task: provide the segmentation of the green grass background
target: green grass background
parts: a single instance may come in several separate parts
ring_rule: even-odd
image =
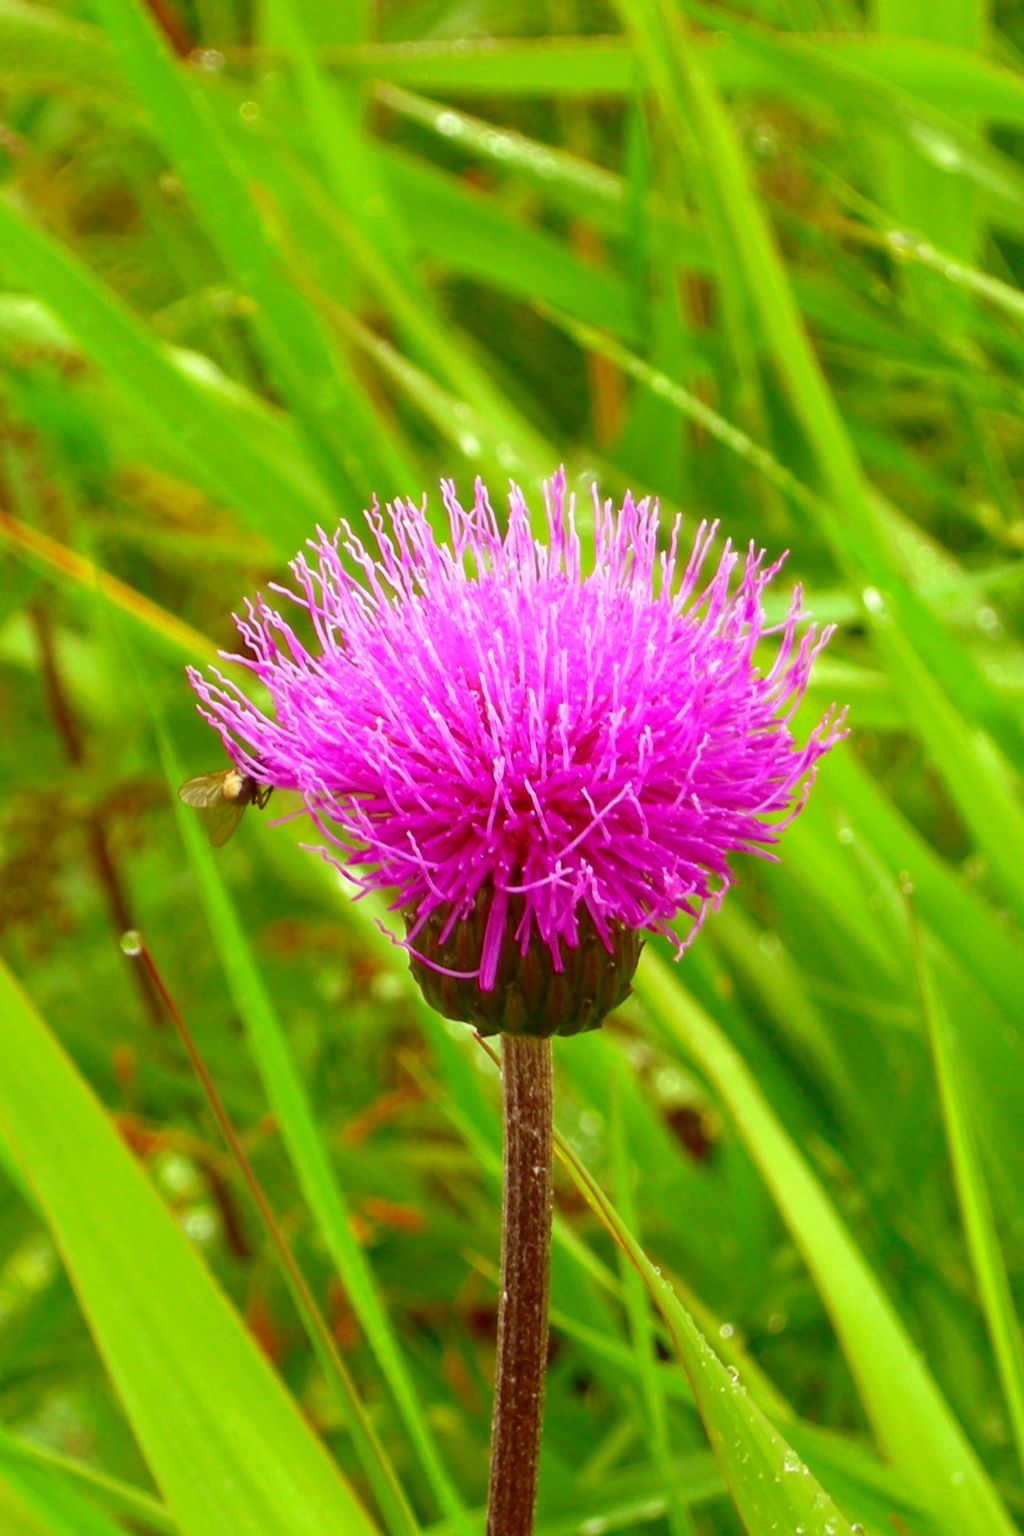
[[[773,866],[745,860],[738,886],[678,968],[651,942],[632,999],[599,1034],[559,1043],[553,1341],[538,1529],[545,1536],[1013,1535],[1024,1516],[1024,1357],[1014,1292],[1024,1274],[1024,812],[1021,808],[1024,272],[1024,8],[982,0],[616,0],[343,0],[95,0],[58,6],[0,0],[0,1435],[2,1536],[403,1536],[482,1533],[495,1315],[500,1142],[495,1068],[465,1030],[429,1016],[366,903],[356,905],[290,825],[270,829],[255,813],[216,856],[172,800],[179,779],[219,764],[181,673],[232,639],[229,613],[322,523],[450,476],[537,484],[562,460],[577,490],[655,492],[690,525],[715,515],[734,540],[788,548],[816,619],[839,624],[803,716],[848,700],[851,725]],[[183,1053],[117,941],[128,921],[141,928],[195,1036],[337,1346],[341,1369],[313,1346]]]

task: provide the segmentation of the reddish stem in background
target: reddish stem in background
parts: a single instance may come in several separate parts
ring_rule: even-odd
[[[504,1176],[500,1307],[487,1526],[488,1536],[529,1536],[533,1530],[548,1340],[548,1297],[552,1208],[552,1073],[550,1040],[504,1034],[501,1053],[504,1119]]]
[[[76,769],[84,764],[86,756],[82,733],[64,686],[50,620],[40,603],[34,602],[29,607],[30,619],[36,636],[47,703],[68,762]],[[86,832],[89,854],[98,883],[103,891],[114,932],[119,936],[134,926],[126,891],[109,847],[105,828],[99,815],[93,811],[86,820]],[[163,1027],[164,1020],[160,1000],[153,988],[147,972],[133,968],[133,977],[143,1009],[154,1027]]]

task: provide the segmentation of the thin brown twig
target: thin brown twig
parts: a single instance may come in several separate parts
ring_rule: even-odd
[[[39,652],[43,683],[49,709],[66,757],[71,767],[80,768],[84,763],[86,755],[82,733],[64,686],[50,620],[42,605],[37,601],[29,604],[29,613]],[[117,936],[132,928],[133,922],[126,890],[110,850],[105,829],[98,814],[93,810],[86,818],[85,829],[89,856],[99,885],[103,891],[111,923]],[[153,1027],[162,1028],[164,1021],[160,1002],[145,971],[133,970],[133,976],[143,1010]]]

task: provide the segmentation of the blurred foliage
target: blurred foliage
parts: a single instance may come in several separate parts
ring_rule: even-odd
[[[1021,1035],[1024,814],[1021,807],[1024,223],[1024,9],[977,0],[745,0],[741,3],[445,0],[147,0],[0,1],[0,940],[11,974],[0,986],[0,1531],[70,1534],[482,1530],[495,1313],[499,1146],[494,1069],[464,1030],[430,1019],[411,992],[400,955],[287,824],[254,813],[215,859],[171,808],[176,779],[220,766],[181,669],[232,643],[231,609],[282,569],[316,523],[476,474],[529,487],[563,460],[579,495],[653,491],[689,524],[718,516],[724,535],[785,548],[815,617],[839,624],[806,711],[849,700],[853,737],[829,762],[777,865],[753,865],[677,970],[651,944],[630,1006],[557,1054],[558,1124],[588,1173],[560,1177],[541,1533],[904,1532],[917,1536],[1007,1536],[1024,1512],[1024,1370],[1013,1294],[1024,1275],[1024,1040]],[[140,928],[198,1044],[352,1377],[350,1396],[332,1390],[180,1045],[120,932]],[[199,1251],[248,1333],[222,1307],[190,1252]],[[249,1340],[272,1362],[303,1418],[276,1389]],[[105,1108],[100,1114],[53,1043],[59,1041]],[[134,1177],[141,1164],[178,1231]],[[677,1295],[724,1364],[711,1362]]]

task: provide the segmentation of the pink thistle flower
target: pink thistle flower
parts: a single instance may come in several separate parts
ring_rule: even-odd
[[[218,671],[212,683],[192,669],[189,677],[236,767],[261,784],[298,791],[324,843],[320,851],[362,889],[385,888],[408,919],[410,948],[425,929],[442,945],[487,900],[474,976],[479,992],[493,989],[508,931],[522,956],[535,941],[547,950],[557,974],[586,929],[611,953],[614,934],[642,929],[667,934],[681,950],[730,884],[733,853],[767,855],[804,800],[816,762],[842,734],[842,716],[830,711],[801,744],[791,726],[814,660],[831,632],[801,627],[799,587],[781,624],[767,625],[761,596],[780,568],[752,545],[743,557],[727,543],[709,579],[704,573],[717,524],[699,526],[689,557],[680,558],[678,519],[660,551],[657,504],[627,497],[620,511],[594,497],[594,555],[587,565],[562,471],[545,486],[547,539],[535,539],[522,492],[512,485],[504,532],[479,481],[471,510],[462,508],[450,481],[442,485],[450,542],[439,542],[423,509],[405,501],[369,513],[370,549],[344,521],[332,539],[322,532],[291,565],[296,589],[273,588],[296,605],[314,637],[306,640],[261,596],[236,620],[247,654],[228,658],[250,669],[271,696],[267,713]],[[771,635],[775,657],[764,671],[754,658],[757,645]],[[691,919],[685,939],[670,926],[680,913]]]

